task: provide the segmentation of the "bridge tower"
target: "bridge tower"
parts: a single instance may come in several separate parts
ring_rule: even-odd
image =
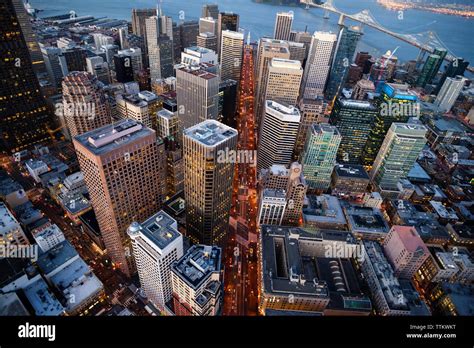
[[[338,23],[339,26],[343,26],[344,25],[345,15],[342,13],[341,13],[339,18]]]

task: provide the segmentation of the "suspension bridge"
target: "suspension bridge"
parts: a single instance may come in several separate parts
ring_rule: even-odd
[[[368,26],[396,38],[420,49],[420,58],[425,52],[433,53],[436,48],[443,48],[448,52],[444,59],[451,62],[458,58],[443,42],[439,37],[435,31],[427,31],[419,33],[407,34],[397,33],[386,28],[379,23],[371,13],[370,11],[366,9],[354,14],[347,14],[337,8],[334,4],[334,0],[328,0],[322,4],[315,3],[314,0],[300,0],[301,4],[305,5],[308,10],[311,7],[320,8],[326,11],[338,14],[339,16],[339,24],[343,25],[346,18]],[[474,66],[470,66],[466,69],[471,72],[474,72]]]

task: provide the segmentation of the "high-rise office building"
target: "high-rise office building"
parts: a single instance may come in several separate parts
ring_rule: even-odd
[[[281,40],[290,40],[290,36],[294,15],[293,11],[287,12],[277,12],[274,29],[274,36],[273,34],[274,39]]]
[[[463,76],[459,76],[453,77],[455,78],[448,77],[445,81],[436,98],[434,104],[438,106],[439,110],[443,112],[449,112],[457,99],[465,84],[466,80]]]
[[[100,33],[92,33],[91,35],[94,41],[94,45],[97,50],[98,50],[103,46],[109,45],[113,45],[114,43],[114,38],[108,35],[107,35]]]
[[[185,183],[186,217],[187,231],[188,235],[193,242],[204,243],[210,245],[222,245],[226,243],[232,196],[232,186],[235,162],[226,156],[231,151],[236,151],[237,143],[237,131],[215,120],[207,120],[183,131],[183,149],[185,168]]]
[[[218,5],[216,4],[204,4],[202,7],[202,12],[201,17],[211,17],[215,19],[218,19],[219,14]]]
[[[217,37],[218,47],[217,51],[220,55],[221,50],[222,36],[222,31],[228,30],[230,31],[237,32],[239,29],[239,15],[231,12],[221,12],[218,14],[217,31]],[[220,60],[223,56],[219,56]]]
[[[436,75],[440,66],[442,62],[442,58],[439,55],[435,54],[430,54],[426,60],[424,64],[421,72],[416,82],[416,85],[421,87],[425,87]]]
[[[392,265],[396,276],[402,278],[411,279],[420,268],[426,260],[431,254],[414,226],[402,226],[394,225],[385,238],[383,244],[384,251],[387,258]]]
[[[375,160],[372,170],[370,172],[370,179],[382,190],[397,190],[397,185],[400,179],[404,179],[413,166],[426,143],[425,137],[427,130],[425,126],[417,124],[407,123],[392,123]]]
[[[265,114],[263,117],[260,130],[260,136],[258,146],[257,170],[260,174],[261,169],[267,169],[276,164],[280,164],[286,166],[290,165],[295,144],[300,121],[300,112],[295,106],[286,106],[270,100],[266,100]]]
[[[301,154],[305,144],[309,128],[311,127],[313,123],[327,123],[328,121],[325,112],[327,104],[322,97],[315,99],[307,99],[301,98],[298,106],[301,113],[301,119],[294,151],[293,159],[298,159]]]
[[[218,116],[219,86],[219,77],[215,74],[206,71],[204,66],[185,66],[176,70],[176,95],[177,99],[179,116],[182,121],[184,130],[208,119],[212,119],[217,120]]]
[[[369,80],[363,79],[362,79],[358,81],[357,82],[354,88],[352,96],[352,99],[357,100],[367,100],[368,98],[368,94],[371,93],[375,93],[375,86],[373,82]]]
[[[140,36],[144,38],[146,37],[146,24],[145,22],[147,18],[154,16],[156,16],[157,12],[156,13],[156,8],[151,8],[149,9],[132,9],[132,30],[133,34]]]
[[[304,73],[303,81],[301,86],[303,98],[312,99],[323,96],[324,90],[329,74],[337,41],[337,35],[330,33],[317,31],[313,34]]]
[[[379,111],[375,117],[364,151],[362,160],[362,164],[368,166],[372,165],[378,152],[389,129],[393,122],[397,122],[404,123],[408,121],[410,117],[419,117],[419,108],[417,102],[418,98],[416,94],[410,90],[407,84],[384,83],[379,96],[375,102]]]
[[[71,73],[64,77],[62,84],[63,98],[63,112],[67,127],[72,137],[109,124],[112,122],[110,107],[103,91],[103,84],[94,76],[87,72],[81,72],[77,71]]]
[[[133,76],[137,76],[141,70],[143,70],[144,67],[143,62],[143,56],[142,51],[140,48],[136,47],[137,48],[133,48],[123,49],[118,51],[118,55],[124,56],[125,57],[130,59],[125,61],[125,62],[127,66],[131,66],[133,71]]]
[[[134,75],[130,57],[123,54],[115,54],[113,60],[114,58],[114,64],[116,76],[116,81],[121,83],[125,83],[129,82],[134,81]]]
[[[149,128],[156,129],[157,117],[156,113],[159,107],[160,102],[158,96],[152,92],[147,91],[143,91],[137,94],[118,94],[116,97],[116,115],[122,119],[131,119],[139,122]]]
[[[179,25],[179,29],[181,45],[182,48],[196,46],[197,37],[199,34],[199,22],[197,21],[185,21]]]
[[[454,77],[459,76],[457,75],[463,76],[465,71],[469,65],[469,62],[463,60],[465,59],[458,57],[449,63],[438,84],[435,93],[438,93],[445,81],[447,77]]]
[[[217,316],[221,311],[223,292],[222,266],[221,262],[222,256],[222,249],[216,246],[194,245],[187,251],[183,257],[173,264],[171,269],[172,277],[173,299],[175,315],[180,316]]]
[[[41,50],[46,68],[50,77],[50,79],[56,88],[61,88],[61,84],[63,76],[59,60],[62,53],[62,50],[56,47],[51,47],[40,45]]]
[[[284,190],[274,189],[263,189],[261,193],[259,201],[258,220],[257,220],[259,225],[281,225],[283,218],[287,201],[286,193]]]
[[[181,63],[187,65],[196,65],[203,64],[216,65],[218,64],[218,60],[216,52],[206,48],[198,46],[186,47],[182,53],[181,51]],[[206,69],[209,71],[212,71],[212,68],[210,66]]]
[[[51,116],[47,110],[46,102],[41,92],[39,83],[36,75],[28,45],[32,37],[27,37],[21,24],[24,13],[23,4],[20,0],[13,1],[3,0],[0,4],[0,20],[1,26],[0,47],[2,54],[0,61],[0,95],[2,114],[0,121],[0,142],[2,151],[15,152],[49,139],[48,129],[53,128]],[[41,53],[38,47],[40,60],[44,65]]]
[[[107,252],[115,266],[127,275],[134,273],[135,268],[130,248],[130,241],[126,234],[127,229],[133,221],[144,221],[159,210],[164,199],[165,169],[164,144],[156,135],[154,131],[133,120],[122,120],[113,124],[105,126],[77,136],[73,141],[79,161],[90,196]]]
[[[336,163],[336,157],[338,148],[341,141],[341,135],[335,126],[331,126],[323,123],[321,124],[313,124],[308,131],[306,142],[301,158],[301,162],[303,166],[303,170],[309,189],[318,190],[327,190],[331,182],[331,178],[332,172]]]
[[[282,40],[277,40],[266,38],[261,38],[259,42],[257,54],[255,84],[256,96],[257,100],[256,115],[257,124],[259,124],[265,107],[265,100],[263,96],[268,75],[268,68],[271,61],[274,58],[290,59],[290,53],[288,43]]]
[[[237,103],[237,82],[229,79],[230,80],[222,81],[219,85],[219,121],[230,127],[235,128],[237,127],[236,113]]]
[[[221,80],[223,81],[228,79],[232,79],[238,82],[240,81],[240,76],[243,53],[244,37],[244,33],[226,30],[221,32],[220,59],[220,72]]]
[[[134,259],[135,259],[141,287],[148,299],[158,308],[164,312],[166,303],[172,299],[171,265],[183,256],[183,237],[178,231],[177,221],[161,210],[141,223],[137,222],[132,222],[127,231],[128,235],[131,239]]]
[[[173,75],[173,42],[170,37],[161,33],[159,22],[160,18],[156,16],[153,16],[146,19],[146,36],[148,52],[150,72],[150,77],[152,82],[157,79],[169,77]]]
[[[339,33],[336,51],[334,57],[329,78],[326,89],[326,99],[333,99],[341,88],[342,91],[348,71],[356,50],[358,42],[363,34],[361,28],[358,26],[352,26],[350,27],[342,26]]]
[[[204,17],[199,19],[199,34],[205,33],[208,32],[213,33],[217,33],[217,20],[211,17]]]
[[[205,33],[200,33],[197,38],[197,46],[209,49],[215,51],[213,52],[217,52],[217,37],[215,34],[208,32],[203,32]]]
[[[110,84],[111,80],[109,68],[108,63],[104,61],[101,56],[94,56],[92,57],[87,57],[86,60],[87,72],[95,76],[101,82],[105,84]]]
[[[288,44],[289,45],[290,57],[291,60],[299,60],[303,67],[303,65],[306,59],[307,51],[306,45],[303,43],[289,41]]]
[[[262,81],[260,98],[261,96],[260,104],[264,105],[266,99],[288,106],[296,106],[299,94],[301,81],[303,74],[303,70],[300,61],[277,58],[273,58],[269,63],[267,70],[266,79]],[[262,115],[258,115],[257,119],[260,121]]]
[[[335,103],[330,116],[330,123],[336,126],[342,137],[337,156],[337,161],[344,164],[358,164],[361,162],[363,153],[374,119],[378,112],[377,108],[367,101],[345,100],[338,98]]]

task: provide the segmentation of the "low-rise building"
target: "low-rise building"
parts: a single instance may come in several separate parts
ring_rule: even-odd
[[[308,195],[303,208],[303,223],[305,227],[312,227],[326,229],[343,230],[347,230],[347,223],[340,202],[336,197],[328,195],[322,195],[318,196],[314,195]]]
[[[385,238],[389,230],[388,224],[379,209],[375,208],[358,206],[356,205],[346,204],[343,208],[349,229],[355,237],[365,239],[379,240]]]

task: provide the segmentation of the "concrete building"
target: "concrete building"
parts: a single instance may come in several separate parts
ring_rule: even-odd
[[[127,232],[132,242],[133,253],[136,263],[141,286],[149,300],[158,308],[162,311],[166,313],[166,305],[172,298],[171,265],[183,256],[183,239],[181,233],[178,232],[177,222],[163,211],[160,211],[141,223],[133,222],[129,227]]]
[[[237,144],[237,131],[215,120],[206,120],[192,127],[185,129],[183,135],[183,147],[185,180],[184,184],[185,190],[187,233],[193,242],[211,245],[224,245],[226,241],[232,194],[232,187],[235,163],[225,158],[225,154],[229,151],[235,151]]]
[[[222,52],[221,46],[222,44],[222,32],[227,30],[235,32],[239,31],[239,15],[235,13],[229,12],[220,12],[218,15],[217,37],[218,47],[217,52]],[[219,58],[222,59],[222,55],[219,55]]]
[[[76,137],[73,142],[78,156],[80,166],[85,179],[107,251],[113,263],[127,275],[133,274],[134,270],[133,259],[130,258],[130,242],[126,235],[126,230],[133,221],[142,221],[160,209],[165,197],[165,160],[164,145],[161,139],[157,139],[155,132],[135,121],[127,119],[89,132]]]
[[[4,245],[8,244],[17,245],[26,245],[30,244],[22,228],[19,223],[4,203],[0,202],[0,245],[4,246]]]
[[[258,222],[259,225],[281,225],[284,214],[285,208],[287,203],[286,196],[286,192],[283,190],[267,189],[263,189],[259,199]]]
[[[337,41],[337,35],[330,33],[317,31],[312,35],[311,43],[305,68],[301,89],[301,94],[304,98],[313,99],[323,96],[331,65]]]
[[[42,252],[46,252],[65,240],[65,236],[61,230],[56,224],[51,224],[49,221],[48,223],[32,230],[31,229],[31,234],[38,245]]]
[[[394,274],[393,270],[383,252],[383,248],[376,241],[363,241],[365,256],[361,264],[361,270],[367,280],[368,285],[370,289],[376,310],[379,315],[388,316],[430,315],[430,311],[414,290],[405,283],[402,283]]]
[[[219,77],[215,74],[208,72],[205,65],[185,67],[176,70],[176,94],[177,102],[179,106],[178,111],[179,117],[182,121],[184,130],[206,120],[211,119],[216,120],[218,117],[218,109]]]
[[[298,107],[301,113],[301,119],[293,157],[298,159],[302,153],[307,137],[309,128],[311,127],[313,123],[327,123],[329,119],[325,117],[325,112],[327,105],[323,98],[313,99],[308,99],[300,98],[300,101]]]
[[[197,46],[201,47],[206,48],[215,52],[217,52],[217,36],[213,33],[207,32],[203,32],[205,33],[200,33],[197,37]]]
[[[173,264],[171,269],[174,306],[176,315],[181,316],[215,316],[220,314],[222,304],[223,292],[222,266],[221,265],[222,252],[220,248],[215,246],[193,245],[186,253],[183,257]]]
[[[260,137],[258,147],[258,152],[257,169],[259,173],[262,169],[266,169],[275,164],[280,164],[288,167],[291,162],[293,151],[295,144],[301,116],[299,110],[292,106],[286,106],[268,99],[266,102],[265,114],[262,120],[260,131]]]
[[[222,82],[228,79],[232,79],[238,82],[240,81],[240,75],[243,55],[244,35],[242,32],[226,30],[221,32],[220,53],[220,75]]]
[[[361,200],[366,192],[370,181],[369,177],[362,165],[353,165],[337,164],[334,169],[332,176],[331,188],[332,194],[342,199]]]
[[[383,240],[389,231],[389,226],[379,208],[356,206],[358,205],[345,204],[343,208],[349,229],[355,237],[363,239],[376,240]]]
[[[199,19],[199,34],[210,32],[209,33],[217,34],[217,20],[212,17],[203,17]]]
[[[447,77],[440,90],[434,102],[435,105],[437,105],[441,112],[449,112],[460,94],[464,86],[467,79],[462,76],[457,76],[453,78]]]
[[[87,72],[95,76],[101,82],[105,84],[111,84],[111,79],[110,72],[108,63],[104,61],[103,57],[97,56],[92,57],[87,57],[86,60]]]
[[[184,50],[181,54],[181,63],[188,65],[198,65],[202,63],[213,65],[218,65],[218,58],[216,52],[204,47],[193,46],[191,47],[184,48]]]
[[[97,78],[86,72],[75,71],[65,76],[62,83],[63,99],[62,111],[70,134],[73,137],[103,126],[107,125],[111,123],[111,116],[110,107],[105,97],[103,89],[103,85]]]
[[[369,175],[372,181],[379,187],[382,192],[386,190],[397,190],[397,185],[400,179],[404,179],[413,166],[426,143],[425,137],[427,130],[426,126],[415,124],[393,123],[388,132],[375,160],[373,167]]]
[[[276,15],[273,38],[277,40],[290,40],[290,36],[294,15],[293,10],[288,12],[278,12]]]
[[[303,166],[303,172],[309,189],[326,191],[329,187],[331,182],[331,177],[336,161],[336,157],[339,145],[341,141],[341,136],[336,127],[323,123],[321,124],[313,124],[308,131],[308,134],[301,158],[301,162]]]
[[[414,227],[408,226],[400,226],[396,225],[391,228],[384,241],[383,246],[388,259],[394,268],[395,275],[402,278],[411,279],[416,272],[426,260],[429,256],[429,252],[425,244]]]
[[[347,224],[342,207],[339,201],[336,197],[324,194],[319,196],[311,195],[307,195],[303,209],[303,224],[305,227],[312,228],[338,230],[347,230]]]

